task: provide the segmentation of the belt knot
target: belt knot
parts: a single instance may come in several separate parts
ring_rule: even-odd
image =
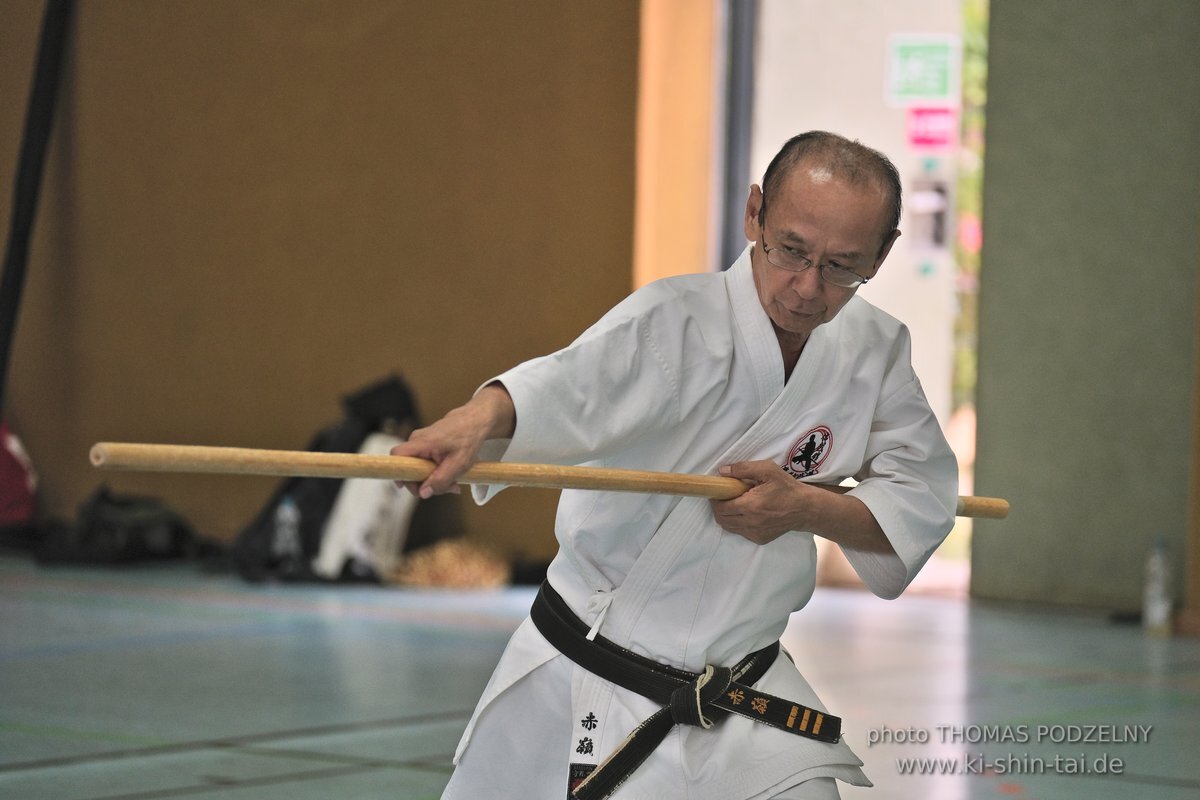
[[[704,715],[704,709],[723,696],[733,682],[733,672],[731,668],[706,665],[704,672],[700,673],[694,681],[681,685],[673,691],[670,697],[670,716],[675,723],[695,726],[707,729],[712,728],[715,722]]]

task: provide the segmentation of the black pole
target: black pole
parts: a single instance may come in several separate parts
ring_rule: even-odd
[[[13,197],[11,222],[0,283],[0,409],[3,409],[8,368],[27,267],[30,241],[36,213],[46,152],[51,129],[67,42],[67,35],[75,0],[47,0],[39,42],[33,81],[18,159]]]
[[[758,16],[759,0],[728,0],[727,62],[728,66],[725,87],[725,128],[722,182],[722,221],[720,266],[723,270],[733,263],[746,246],[742,222],[748,188],[753,109],[755,40]]]

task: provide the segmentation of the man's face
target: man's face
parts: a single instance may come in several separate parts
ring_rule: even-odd
[[[764,196],[757,184],[751,188],[743,226],[747,238],[756,242],[751,254],[754,279],[760,302],[774,324],[778,335],[802,345],[815,328],[833,319],[857,290],[839,287],[821,278],[818,266],[797,273],[776,267],[768,261],[763,246],[804,256],[815,265],[835,264],[869,279],[874,276],[899,232],[892,233],[885,241],[880,237],[887,226],[888,210],[884,193],[873,185],[852,185],[830,175],[826,170],[800,162],[791,169],[769,201],[763,221],[759,221]]]

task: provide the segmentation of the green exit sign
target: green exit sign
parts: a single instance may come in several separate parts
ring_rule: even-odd
[[[957,107],[960,102],[961,44],[957,36],[926,34],[895,34],[888,39],[886,98],[889,105],[903,107],[935,103],[939,105]]]

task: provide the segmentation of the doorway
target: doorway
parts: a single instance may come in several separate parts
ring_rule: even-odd
[[[671,274],[724,269],[745,244],[740,225],[747,186],[760,180],[768,162],[783,142],[801,130],[830,129],[888,153],[900,171],[906,195],[902,234],[879,276],[861,291],[864,297],[905,322],[913,333],[913,366],[960,462],[960,495],[973,493],[976,312],[980,249],[988,0],[912,0],[903,4],[853,0],[833,4],[818,0],[643,0],[639,104],[634,287]],[[958,519],[955,529],[914,583],[912,590],[965,597],[969,587],[970,519]],[[836,548],[824,548],[823,583],[861,585]]]
[[[980,226],[986,63],[987,0],[914,0],[901,4],[856,0],[833,4],[817,0],[759,0],[752,57],[754,85],[749,141],[750,181],[757,181],[781,143],[797,132],[813,129],[832,130],[887,153],[899,169],[906,194],[902,234],[878,277],[860,291],[863,297],[905,322],[913,334],[913,362],[926,393],[960,461],[960,494],[971,494],[974,453],[975,335],[981,230]],[[914,590],[966,596],[969,585],[970,519],[959,519],[954,531],[912,585]],[[834,547],[825,548],[822,578],[826,584],[857,584],[857,579]],[[746,58],[731,50],[730,59]]]

